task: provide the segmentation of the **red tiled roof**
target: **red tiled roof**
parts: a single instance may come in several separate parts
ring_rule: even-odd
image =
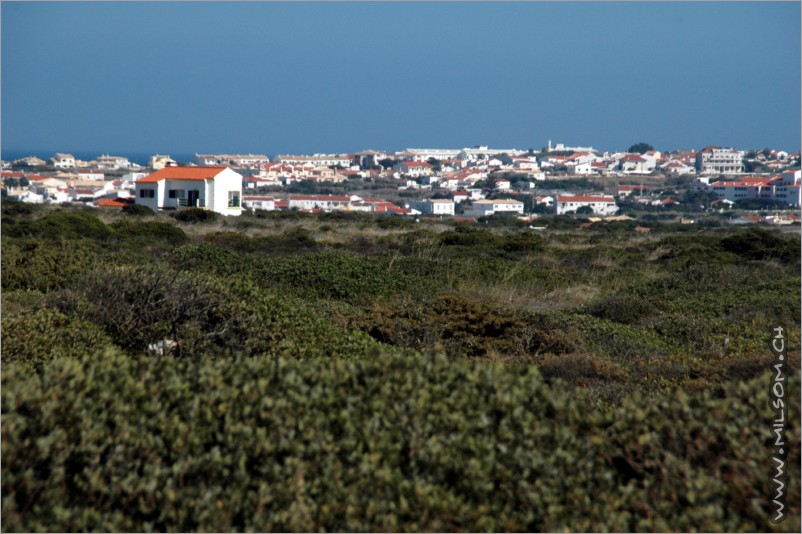
[[[147,176],[140,179],[137,183],[156,183],[164,179],[191,180],[204,181],[202,180],[212,179],[228,167],[182,167],[176,166],[174,167],[166,167]]]
[[[131,203],[130,200],[119,198],[109,199],[111,198],[100,198],[95,201],[95,205],[99,207],[112,207],[121,208]]]

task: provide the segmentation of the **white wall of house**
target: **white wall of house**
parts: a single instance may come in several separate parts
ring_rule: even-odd
[[[575,211],[584,206],[590,206],[595,215],[612,215],[618,211],[618,207],[615,202],[601,197],[597,200],[585,199],[580,199],[572,197],[564,198],[558,197],[554,204],[555,214],[559,215]]]
[[[135,185],[135,203],[139,205],[144,205],[156,211],[161,207],[160,204],[165,195],[165,181],[161,181],[156,183],[141,183],[137,182]],[[144,192],[152,192],[152,196],[151,196]]]
[[[431,199],[427,200],[410,202],[408,206],[409,208],[414,209],[424,214],[441,215],[449,215],[453,216],[455,212],[454,209],[455,205],[454,201],[442,199]]]
[[[275,199],[271,197],[250,196],[244,196],[243,199],[243,206],[247,208],[252,209],[268,210],[270,211],[275,210]]]
[[[225,215],[240,215],[242,211],[241,203],[242,199],[242,175],[228,168],[226,168],[216,175],[213,180],[207,180],[207,208],[218,213]],[[233,198],[236,199],[235,205],[230,205]]]

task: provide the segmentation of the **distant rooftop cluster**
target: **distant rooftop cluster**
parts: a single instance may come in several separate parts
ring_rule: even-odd
[[[775,206],[800,207],[800,154],[771,149],[745,150],[716,146],[662,152],[642,143],[624,152],[600,151],[592,148],[549,143],[540,150],[490,147],[481,145],[463,148],[409,148],[392,152],[373,150],[336,154],[278,154],[272,160],[265,154],[195,154],[191,161],[178,162],[166,154],[153,154],[145,167],[129,161],[128,157],[104,154],[85,162],[69,154],[60,151],[46,160],[34,155],[3,163],[3,197],[34,203],[83,203],[99,207],[120,207],[134,202],[159,210],[198,207],[236,216],[244,209],[320,211],[364,211],[397,216],[459,216],[478,218],[500,214],[527,217],[547,211],[558,214],[582,213],[605,217],[615,216],[622,201],[660,208],[678,207],[680,195],[693,191],[709,194],[717,210],[749,201],[770,202]],[[376,182],[395,189],[392,200],[345,193],[355,185]],[[341,188],[343,195],[300,195],[293,191],[318,187]],[[669,182],[684,184],[683,188],[658,186]],[[651,186],[636,185],[646,179]]]

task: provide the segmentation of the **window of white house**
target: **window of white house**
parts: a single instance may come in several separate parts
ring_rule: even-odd
[[[176,198],[181,199],[185,198],[185,190],[169,190],[168,193],[168,197],[171,198]]]
[[[228,207],[240,207],[240,191],[228,191]]]
[[[155,190],[151,189],[141,189],[140,192],[140,198],[154,198],[155,196]]]

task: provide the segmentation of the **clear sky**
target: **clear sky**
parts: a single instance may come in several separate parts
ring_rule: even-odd
[[[125,3],[2,3],[2,149],[11,150],[115,153],[196,152],[308,153],[420,147],[458,148],[480,144],[498,148],[540,148],[549,141],[620,151],[641,140],[663,150],[711,145],[798,150],[800,143],[800,6],[799,2],[707,3]]]

